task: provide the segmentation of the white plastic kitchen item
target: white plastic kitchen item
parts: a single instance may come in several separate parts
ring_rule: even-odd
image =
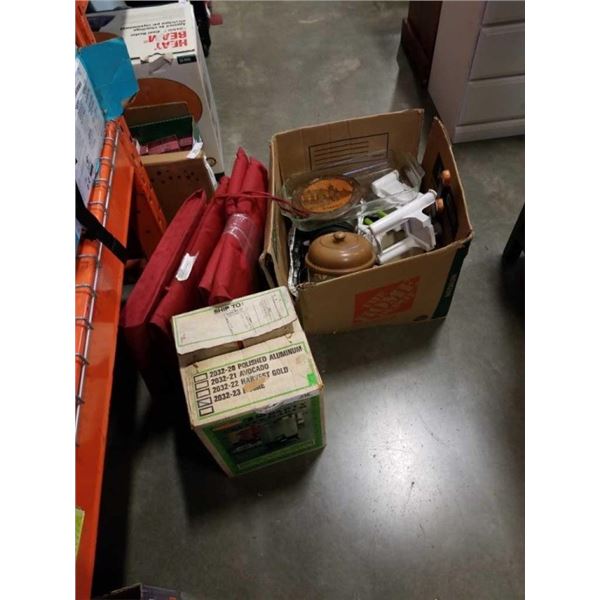
[[[359,224],[359,230],[372,244],[376,252],[378,265],[385,264],[415,249],[426,251],[432,250],[436,245],[434,227],[430,215],[424,212],[428,209],[435,211],[437,193],[430,189],[427,193],[418,195],[415,199],[369,225]]]
[[[400,181],[398,170],[395,170],[375,180],[371,184],[371,190],[378,198],[387,198],[394,197],[400,205],[404,205],[414,198],[414,194],[410,195],[405,194],[413,189],[410,186]]]

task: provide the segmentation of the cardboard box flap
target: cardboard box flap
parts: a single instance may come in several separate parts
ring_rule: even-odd
[[[135,62],[149,61],[153,57],[177,55],[197,52],[196,43],[196,24],[191,5],[182,3],[165,5],[135,8],[135,10],[127,10],[100,12],[87,15],[92,30],[106,32],[122,37],[126,44],[130,58]]]
[[[167,165],[183,161],[183,162],[187,161],[190,166],[193,161],[200,159],[198,162],[204,164],[203,158],[206,156],[202,150],[194,159],[188,157],[191,151],[187,150],[177,151],[160,154],[145,155],[140,157],[145,168],[151,165]],[[210,181],[210,179],[207,172],[205,178]],[[196,186],[193,190],[197,189],[203,186]],[[172,180],[169,185],[175,185]],[[187,177],[189,173],[185,173],[184,176]],[[204,170],[206,171],[206,166],[203,166]],[[167,178],[172,174],[167,174]],[[212,183],[210,187],[212,188]]]
[[[287,234],[284,221],[280,214],[279,207],[275,201],[271,201],[267,213],[265,225],[263,250],[259,257],[259,264],[267,282],[270,287],[287,286],[288,269],[287,242]],[[280,176],[278,163],[274,162],[272,142],[269,146],[269,175],[270,189],[272,189],[271,183],[274,179],[279,180]]]
[[[417,156],[423,120],[423,109],[410,109],[402,111],[321,124],[275,134],[272,139],[272,145],[275,149],[274,157],[277,162],[278,178],[272,177],[272,193],[276,193],[284,180],[293,175],[319,169],[325,169],[331,164],[350,157],[355,160],[391,150],[398,152],[408,152]]]
[[[278,206],[276,202],[271,202],[268,212],[265,227],[264,248],[259,258],[259,263],[268,283],[273,287],[278,286],[287,286],[288,281],[289,261],[287,253],[287,233],[284,219],[282,217]]]
[[[294,322],[297,318],[288,290],[283,287],[274,289],[205,308],[174,316],[172,320],[173,335],[180,364],[184,365],[262,342],[292,332]]]
[[[457,212],[458,226],[456,240],[470,239],[473,231],[466,204],[464,191],[448,134],[444,125],[438,118],[434,117],[427,141],[425,152],[421,164],[426,173],[422,186],[423,190],[436,187],[435,178],[440,171],[447,168],[451,174],[451,187]]]

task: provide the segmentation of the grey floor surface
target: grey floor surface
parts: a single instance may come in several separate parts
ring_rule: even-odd
[[[125,347],[119,350],[106,469],[95,584],[96,593],[137,581],[179,589],[190,599],[511,599],[524,597],[524,323],[522,295],[506,287],[509,277],[503,275],[498,260],[524,200],[524,138],[511,138],[456,145],[455,151],[476,235],[462,270],[449,316],[440,322],[371,329],[309,339],[326,385],[327,448],[316,456],[300,458],[233,480],[224,477],[186,426],[182,402],[166,408],[152,405],[142,384],[133,378]],[[220,117],[226,162],[230,166],[238,144],[265,161],[271,134],[297,126],[412,107],[432,107],[417,86],[403,54],[396,61],[402,20],[407,11],[406,3],[215,2],[226,23],[212,30],[213,44],[208,62]]]

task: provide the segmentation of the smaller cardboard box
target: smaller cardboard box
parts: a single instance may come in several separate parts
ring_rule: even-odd
[[[98,40],[116,36],[124,40],[141,90],[133,101],[132,106],[154,105],[174,102],[185,101],[198,126],[207,160],[215,172],[221,174],[224,170],[219,122],[206,63],[192,7],[190,3],[172,3],[165,5],[99,12],[88,15],[88,21]]]
[[[205,191],[207,198],[211,198],[216,188],[217,183],[213,172],[203,151],[196,155],[186,150],[159,154],[150,154],[141,156],[141,160],[147,172],[166,220],[170,223],[181,206],[190,195],[200,189]],[[164,120],[179,116],[188,112],[186,104],[181,102],[141,107],[135,107],[127,109],[124,114],[126,122],[132,131],[137,126],[155,121]]]
[[[188,158],[189,151],[179,151],[170,153],[142,156],[141,158],[166,219],[170,223],[181,206],[190,195],[200,189],[206,192],[207,198],[211,198],[216,188],[216,181],[203,153],[194,158]]]
[[[213,456],[228,475],[235,476],[301,454],[321,448],[325,445],[325,434],[323,404],[323,385],[304,333],[297,318],[287,288],[281,287],[174,317],[172,323],[180,369],[191,425]]]

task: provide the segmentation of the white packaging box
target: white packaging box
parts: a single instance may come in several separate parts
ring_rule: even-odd
[[[175,3],[153,7],[133,8],[124,10],[101,12],[87,15],[92,30],[121,37],[125,42],[138,80],[153,78],[169,80],[182,84],[191,90],[198,98],[202,106],[201,117],[197,124],[203,143],[203,150],[211,167],[216,174],[224,172],[222,148],[218,117],[206,64],[192,6],[187,3]]]

